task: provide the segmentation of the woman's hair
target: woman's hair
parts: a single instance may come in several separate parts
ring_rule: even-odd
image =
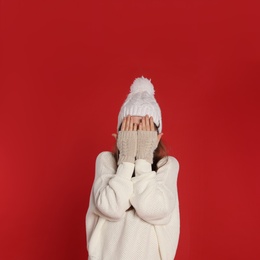
[[[167,157],[168,155],[166,147],[162,141],[163,140],[160,140],[156,149],[155,148],[154,154],[152,166],[152,170],[156,172],[157,172],[157,170],[165,164],[166,164],[168,159]],[[119,151],[117,147],[117,146],[116,142],[112,152],[117,164],[119,157]],[[158,168],[158,163],[162,158],[166,158],[165,162],[161,165]],[[157,131],[158,133],[158,127],[154,124]],[[121,125],[120,125],[119,130],[120,132],[121,126]]]

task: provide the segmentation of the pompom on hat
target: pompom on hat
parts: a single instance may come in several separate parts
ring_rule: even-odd
[[[130,92],[127,97],[120,110],[118,118],[118,123],[117,128],[118,130],[124,118],[128,115],[135,116],[143,116],[148,115],[153,117],[154,122],[158,128],[160,134],[162,130],[162,122],[161,111],[159,106],[154,96],[155,92],[154,87],[150,80],[142,76],[143,77],[136,78],[133,82],[130,88]]]

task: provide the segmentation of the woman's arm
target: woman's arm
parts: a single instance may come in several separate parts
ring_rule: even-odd
[[[113,221],[117,221],[123,216],[125,212],[131,205],[129,199],[133,191],[133,183],[130,181],[134,170],[134,164],[137,146],[137,137],[136,126],[133,122],[131,117],[128,116],[123,119],[122,128],[118,133],[117,138],[117,146],[120,152],[119,155],[119,159],[117,165],[113,156],[109,153],[102,153],[97,157],[96,164],[96,178],[94,182],[93,192],[94,194],[94,200],[97,214]]]
[[[159,169],[157,173],[151,170],[151,164],[146,161],[142,159],[136,160],[136,164],[135,171],[136,177],[132,178],[134,185],[133,194],[130,199],[131,203],[135,209],[139,217],[148,222],[152,224],[161,225],[167,224],[170,220],[171,214],[178,205],[177,180],[178,173],[179,169],[179,163],[174,157],[168,156],[168,162],[163,166]]]
[[[111,221],[117,221],[123,216],[125,212],[131,205],[129,199],[133,191],[133,184],[131,180],[134,168],[134,164],[129,162],[123,162],[117,168],[113,155],[109,152],[103,152],[98,155],[96,162],[96,169],[95,178],[92,191],[94,200],[94,212],[98,215]]]

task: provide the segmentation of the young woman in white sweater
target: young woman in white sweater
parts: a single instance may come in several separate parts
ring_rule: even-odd
[[[131,90],[126,100],[122,106],[118,118],[118,133],[113,135],[117,138],[115,152],[101,152],[96,159],[95,177],[90,197],[89,208],[86,217],[87,247],[90,260],[173,260],[175,256],[179,238],[180,227],[178,194],[177,189],[177,179],[179,168],[179,162],[173,157],[167,155],[161,140],[162,134],[162,121],[160,108],[154,97],[154,88],[151,80],[141,77],[135,79],[131,86]]]

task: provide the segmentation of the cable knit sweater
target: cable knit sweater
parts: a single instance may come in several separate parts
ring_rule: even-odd
[[[87,245],[89,256],[89,260],[173,260],[175,255],[179,237],[180,224],[179,219],[179,207],[177,187],[177,179],[179,168],[179,163],[174,157],[168,156],[167,162],[155,172],[151,170],[151,164],[145,160],[141,159],[136,160],[135,163],[124,162],[117,167],[114,157],[111,152],[101,152],[96,159],[96,168],[95,177],[90,197],[89,209],[86,216]],[[165,163],[166,157],[159,161],[158,165]],[[131,176],[135,170],[135,177]]]

